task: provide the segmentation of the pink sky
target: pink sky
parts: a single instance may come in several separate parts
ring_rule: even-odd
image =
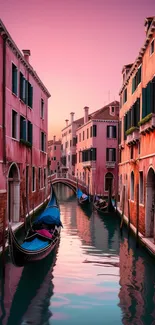
[[[0,17],[16,43],[20,50],[25,49],[31,49],[31,55],[30,62],[52,95],[49,101],[49,140],[55,135],[60,136],[61,130],[65,125],[65,119],[70,117],[70,112],[75,111],[75,118],[80,118],[83,114],[83,106],[90,106],[90,112],[95,110],[103,106],[110,100],[119,99],[118,94],[122,82],[121,73],[122,66],[135,60],[139,50],[145,40],[144,23],[145,17],[155,15],[155,0],[46,0],[28,0],[24,1],[18,0],[0,0]]]

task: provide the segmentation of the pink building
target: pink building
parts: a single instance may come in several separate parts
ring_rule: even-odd
[[[48,141],[48,154],[49,170],[49,174],[55,173],[60,171],[61,161],[61,140],[56,140],[56,136],[54,136],[53,139]]]
[[[48,99],[50,95],[48,91],[29,62],[30,50],[23,50],[23,55],[19,50],[9,34],[1,20],[0,21],[0,200],[1,204],[0,209],[0,225],[6,209],[7,219],[17,222],[20,220],[20,216],[24,216],[24,211],[23,196],[28,197],[29,203],[29,208],[31,211],[33,204],[36,208],[47,195],[47,129]]]
[[[89,108],[84,106],[84,124],[76,130],[77,140],[76,152],[77,154],[77,161],[75,171],[78,178],[84,181],[89,188],[89,192],[92,196],[94,193],[103,195],[108,197],[108,192],[109,184],[112,180],[113,188],[113,195],[117,192],[118,178],[118,124],[119,106],[119,102],[115,101],[89,115]]]
[[[74,175],[75,171],[76,157],[76,132],[77,128],[81,126],[84,122],[84,119],[82,118],[75,120],[74,119],[74,113],[72,112],[69,114],[71,115],[70,122],[67,118],[66,121],[66,126],[63,128],[62,133],[62,150],[61,154],[62,158],[61,157],[62,164],[61,171],[64,172],[69,172],[69,173]]]

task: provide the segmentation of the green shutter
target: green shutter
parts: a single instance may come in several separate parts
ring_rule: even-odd
[[[32,139],[33,137],[33,127],[32,123],[28,121],[28,140],[32,145],[33,143]]]
[[[142,118],[144,118],[147,114],[146,99],[146,88],[142,88]]]
[[[18,71],[15,65],[13,63],[12,66],[12,92],[17,95],[17,71]]]
[[[20,99],[23,100],[23,76],[21,72],[20,73]]]
[[[149,82],[147,86],[147,108],[146,115],[147,115],[151,113],[151,83]]]

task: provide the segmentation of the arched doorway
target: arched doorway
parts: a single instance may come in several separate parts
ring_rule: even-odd
[[[8,217],[9,221],[15,222],[19,222],[20,210],[20,176],[18,167],[15,162],[10,166],[8,174]]]
[[[154,237],[154,230],[155,224],[154,220],[155,214],[155,208],[154,210],[155,204],[155,173],[153,169],[154,168],[150,168],[148,172],[147,178],[146,189],[146,206],[145,219],[146,237]]]
[[[105,191],[109,191],[110,186],[112,190],[113,186],[113,174],[111,172],[107,172],[109,173],[106,173],[105,178]]]

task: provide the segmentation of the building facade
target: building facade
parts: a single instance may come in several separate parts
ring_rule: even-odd
[[[120,93],[120,100],[121,104],[120,113],[120,126],[119,149],[120,150],[119,173],[120,207],[123,207],[123,199],[125,203],[124,210],[125,215],[128,216],[128,201],[129,199],[130,216],[132,224],[136,227],[137,225],[137,208],[139,205],[139,215],[138,226],[141,233],[147,237],[154,237],[155,221],[154,222],[155,214],[155,147],[154,143],[155,139],[155,58],[155,17],[150,17],[145,19],[145,27],[146,37],[145,42],[138,55],[136,61],[132,64],[124,66],[122,73],[123,73],[123,84]]]
[[[61,164],[61,140],[56,140],[56,136],[54,136],[53,139],[48,141],[48,154],[49,170],[49,174],[51,174],[55,173],[60,172]]]
[[[112,183],[113,196],[117,193],[118,180],[118,127],[119,105],[119,102],[115,101],[111,103],[91,114],[89,114],[89,108],[84,106],[84,123],[78,128],[76,132],[77,138],[77,144],[76,148],[77,160],[75,174],[79,179],[83,180],[88,187],[88,190],[91,195],[97,194],[101,195],[108,196],[108,192],[110,183],[111,181]]]
[[[0,203],[0,219],[1,223],[4,216],[4,210],[8,220],[14,222],[18,222],[25,211],[24,197],[27,197],[29,205],[29,210],[39,205],[47,195],[47,137],[48,115],[48,99],[50,95],[48,91],[32,67],[29,62],[30,50],[23,50],[23,55],[19,50],[9,34],[1,20],[0,21]]]
[[[84,119],[79,119],[74,121],[74,113],[72,112],[69,114],[71,115],[70,122],[66,118],[66,125],[64,129],[63,127],[62,134],[62,144],[61,161],[62,165],[61,166],[61,171],[64,172],[68,172],[73,175],[75,174],[76,154],[76,143],[77,141],[76,136],[76,132],[77,128],[83,124]]]

